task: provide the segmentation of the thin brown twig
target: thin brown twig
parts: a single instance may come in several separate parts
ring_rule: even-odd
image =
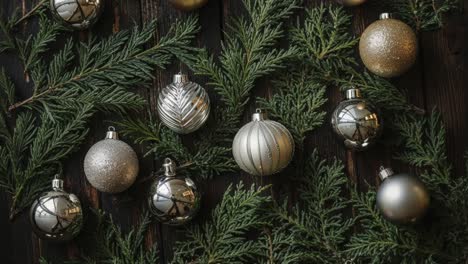
[[[18,25],[25,20],[34,15],[36,11],[40,9],[48,0],[41,0],[38,4],[31,9],[31,10],[18,20],[14,23],[14,26],[16,26]]]

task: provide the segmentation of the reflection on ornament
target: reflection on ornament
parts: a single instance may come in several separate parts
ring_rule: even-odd
[[[56,176],[52,183],[53,190],[43,195],[34,202],[30,210],[30,219],[32,228],[36,235],[42,239],[53,241],[66,241],[70,240],[79,234],[83,224],[83,220],[81,204],[78,198],[73,194],[66,193],[63,189],[63,181]]]
[[[345,146],[351,149],[358,150],[362,150],[366,149],[374,143],[381,134],[383,127],[381,119],[379,118],[378,111],[373,105],[361,98],[361,94],[359,89],[353,88],[346,91],[346,100],[345,100],[339,104],[333,113],[331,123],[334,131],[340,138],[344,140]]]
[[[417,37],[411,27],[399,20],[391,18],[391,14],[384,13],[380,15],[380,20],[373,23],[364,31],[361,37],[359,45],[359,50],[361,58],[367,69],[379,76],[389,78],[399,76],[408,71],[414,64],[417,58],[418,48]]]
[[[362,4],[366,2],[366,0],[338,0],[339,3],[344,5],[347,6],[357,6]]]
[[[73,28],[81,30],[89,28],[92,25],[98,20],[103,9],[104,2],[101,0],[50,0],[51,10],[55,17],[56,17],[65,24]]]
[[[416,222],[423,217],[429,207],[430,201],[430,196],[428,191],[423,182],[422,182],[417,178],[408,174],[395,174],[391,169],[382,167],[381,166],[379,176],[383,181],[377,192],[377,205],[383,216],[391,222],[403,224]]]
[[[192,11],[201,7],[205,5],[208,1],[209,0],[169,0],[169,1],[172,5],[178,9],[185,11]]]
[[[118,139],[118,135],[114,127],[109,127],[109,130],[106,135],[105,139],[98,142],[91,147],[85,157],[84,164],[84,171],[87,179],[92,186],[102,192],[111,193],[117,193],[122,192],[129,188],[135,181],[139,170],[139,164],[137,156],[133,149],[126,143]]]
[[[281,171],[289,164],[293,157],[295,144],[292,136],[285,126],[279,123],[268,119],[267,114],[258,108],[257,111],[252,117],[252,121],[241,128],[236,135],[233,142],[233,155],[238,166],[247,173],[254,175],[262,176],[271,175]]]
[[[173,78],[173,83],[162,89],[159,95],[157,107],[158,113],[162,122],[169,128],[175,132],[181,134],[186,134],[191,133],[199,129],[208,119],[210,111],[210,102],[208,94],[203,87],[196,83],[190,82],[187,75],[183,74],[176,74]]]
[[[200,201],[200,195],[194,182],[189,177],[180,177],[176,176],[176,167],[174,162],[167,157],[163,165],[165,172],[164,176],[160,177],[151,185],[149,197],[149,206],[150,210],[160,222],[170,225],[181,225],[191,220],[195,215],[199,209]]]

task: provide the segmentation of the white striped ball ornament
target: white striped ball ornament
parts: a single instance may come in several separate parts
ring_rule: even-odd
[[[233,155],[236,162],[241,169],[250,174],[260,176],[271,175],[281,171],[288,166],[294,155],[294,141],[290,132],[282,124],[268,119],[267,114],[259,109],[252,117],[252,121],[241,128],[236,135],[233,142]]]
[[[162,89],[159,95],[157,107],[159,116],[162,122],[169,128],[175,132],[181,134],[186,134],[191,133],[199,129],[208,119],[210,110],[210,102],[208,94],[203,87],[196,83],[190,82],[187,75],[179,73],[175,75],[171,84]]]

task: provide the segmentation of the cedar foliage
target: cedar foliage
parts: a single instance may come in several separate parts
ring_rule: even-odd
[[[180,138],[166,128],[154,116],[147,120],[128,120],[118,123],[138,143],[147,143],[149,153],[162,157],[171,156],[185,164],[188,175],[201,175],[205,178],[237,169],[229,154],[229,144],[238,127],[256,80],[281,69],[281,77],[272,82],[275,94],[269,99],[258,99],[259,105],[268,109],[271,115],[290,129],[300,150],[306,135],[323,124],[325,114],[321,107],[326,102],[325,90],[337,86],[361,86],[366,97],[381,107],[401,141],[402,152],[398,158],[421,170],[420,176],[433,194],[434,220],[428,229],[424,224],[407,227],[395,226],[385,221],[375,207],[375,190],[358,194],[345,177],[342,164],[335,160],[329,161],[321,159],[317,151],[297,154],[293,179],[300,185],[299,197],[280,204],[265,194],[266,187],[229,187],[220,203],[206,222],[187,226],[187,237],[176,245],[173,263],[393,263],[463,263],[467,257],[468,181],[453,176],[445,152],[445,132],[437,111],[426,117],[410,114],[416,108],[409,104],[404,93],[386,80],[360,71],[352,55],[358,39],[347,34],[352,18],[340,7],[321,5],[308,10],[304,21],[298,21],[290,30],[290,41],[294,46],[284,49],[277,48],[276,44],[285,35],[283,22],[299,5],[299,1],[244,0],[248,16],[235,19],[227,32],[219,59],[209,55],[205,50],[185,49],[197,28],[195,19],[179,23],[166,39],[152,48],[143,51],[142,45],[148,41],[155,23],[141,29],[120,33],[104,41],[92,40],[78,48],[77,64],[75,59],[67,60],[73,52],[71,40],[55,57],[51,67],[46,69],[37,59],[61,28],[38,34],[37,41],[31,39],[21,54],[26,76],[30,76],[36,92],[31,99],[15,103],[14,86],[4,71],[0,71],[1,103],[0,136],[2,143],[0,166],[1,175],[13,175],[2,179],[1,186],[13,195],[17,194],[18,186],[23,186],[26,195],[20,201],[39,190],[43,178],[60,167],[58,162],[77,147],[59,133],[69,125],[69,137],[75,137],[79,142],[87,133],[85,121],[98,109],[122,111],[140,105],[138,98],[127,92],[129,87],[149,81],[153,67],[163,67],[175,55],[188,64],[195,73],[208,77],[208,83],[221,98],[208,128],[201,131],[202,136],[193,150],[185,147]],[[141,225],[125,236],[113,222],[108,222],[102,230],[104,235],[95,236],[103,248],[101,257],[84,259],[96,263],[153,263],[158,260],[154,248],[146,253],[142,242],[148,221],[145,217]],[[432,30],[442,26],[442,15],[456,7],[453,0],[441,1],[439,6],[429,0],[403,0],[394,6],[416,30]],[[0,45],[2,51],[17,50],[19,42],[9,35],[18,18],[13,18],[0,25],[7,38]],[[99,85],[122,91],[122,95],[107,101],[97,95],[85,97],[100,88],[86,85],[84,80],[93,80]],[[64,84],[71,84],[80,101],[75,105],[67,101],[67,93],[62,89]],[[102,55],[100,50],[117,51],[116,47],[127,47],[127,53],[114,56]],[[11,160],[25,161],[28,166],[17,168]],[[140,78],[133,73],[140,66],[145,74]],[[344,213],[352,208],[358,213],[356,218]],[[16,115],[14,127],[8,118],[11,111]],[[161,64],[153,64],[146,58],[158,58]],[[356,231],[350,228],[357,223],[363,228]],[[253,232],[258,235],[246,237],[247,232]],[[28,178],[23,178],[26,173],[36,173]],[[28,52],[35,45],[39,45],[33,53]],[[124,46],[130,39],[134,45]],[[91,68],[99,72],[87,72]],[[41,178],[37,172],[45,172]]]

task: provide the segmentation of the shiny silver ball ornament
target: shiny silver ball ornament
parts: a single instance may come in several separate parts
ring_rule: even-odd
[[[267,114],[258,108],[257,112],[253,114],[252,121],[241,128],[236,135],[233,142],[233,155],[236,162],[241,169],[252,175],[264,176],[274,174],[281,171],[289,164],[293,157],[295,148],[293,137],[286,127],[279,123],[268,119]]]
[[[379,20],[367,26],[360,39],[359,48],[360,56],[366,68],[376,75],[387,78],[396,77],[401,75],[408,71],[416,62],[418,51],[418,41],[416,35],[411,27],[399,20],[392,18],[391,14],[387,13],[382,13]]]
[[[364,150],[371,146],[378,139],[382,132],[383,128],[383,124],[379,112],[376,107],[362,98],[359,89],[353,88],[346,91],[346,99],[339,104],[332,114],[331,124],[335,133],[343,140],[346,147],[355,150]]]
[[[430,196],[429,192],[423,183],[417,178],[408,174],[403,173],[399,174],[395,174],[391,169],[381,167],[379,175],[383,181],[377,192],[377,205],[383,216],[390,221],[399,224],[404,224],[416,222],[424,216],[429,207],[430,201]]]
[[[52,12],[55,17],[66,25],[79,30],[83,30],[88,28],[95,23],[99,18],[103,10],[104,0],[50,0],[50,7]]]
[[[188,177],[180,177],[176,175],[176,165],[171,159],[166,158],[163,166],[165,171],[164,176],[160,177],[151,185],[149,199],[149,206],[150,210],[160,222],[170,225],[181,225],[186,223],[192,219],[198,211],[200,206],[200,195],[194,182]]]
[[[190,82],[187,75],[183,74],[176,74],[173,78],[173,83],[162,89],[159,95],[157,106],[158,113],[161,120],[166,126],[175,132],[181,134],[187,134],[198,130],[208,119],[210,111],[210,100],[208,95],[204,88],[198,84],[193,82]]]
[[[78,235],[83,225],[83,214],[81,204],[77,196],[73,194],[66,193],[63,189],[63,181],[56,176],[52,183],[53,190],[42,195],[42,196],[35,200],[30,209],[30,221],[34,232],[39,238],[52,241],[66,241],[70,240]]]
[[[109,193],[117,193],[122,192],[129,188],[135,181],[139,171],[139,164],[137,156],[134,150],[126,143],[118,139],[118,135],[114,127],[109,127],[109,130],[106,135],[105,139],[98,142],[91,147],[85,157],[84,164],[84,171],[87,179],[92,186],[102,192]]]

